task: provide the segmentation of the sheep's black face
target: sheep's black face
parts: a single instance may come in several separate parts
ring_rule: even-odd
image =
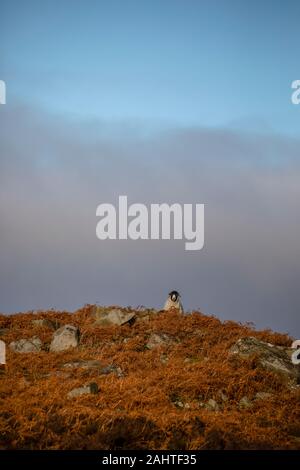
[[[171,291],[169,294],[170,297],[173,302],[175,302],[179,299],[177,298],[181,295],[176,291]]]

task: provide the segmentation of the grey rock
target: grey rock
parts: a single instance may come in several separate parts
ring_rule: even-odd
[[[253,407],[253,405],[252,403],[247,396],[243,396],[239,402],[239,408],[242,409],[248,409]]]
[[[205,409],[212,411],[219,411],[220,408],[217,402],[213,399],[209,399],[207,403],[204,406]]]
[[[98,385],[94,382],[91,383],[86,385],[82,387],[75,388],[73,389],[67,394],[68,398],[72,398],[88,394],[97,394],[99,391]]]
[[[150,350],[163,345],[169,344],[173,342],[171,338],[167,335],[163,333],[158,334],[156,333],[152,333],[149,338],[146,344],[146,348]]]
[[[42,347],[42,341],[37,337],[33,337],[29,339],[22,339],[15,341],[11,342],[9,345],[10,349],[16,352],[22,353],[26,353],[35,352],[41,351]]]
[[[95,324],[105,326],[113,325],[120,326],[134,320],[136,314],[133,312],[127,312],[120,309],[114,308],[106,308],[95,306],[93,311],[93,315],[95,319]]]
[[[236,354],[244,358],[250,357],[252,355],[258,356],[259,365],[264,368],[281,375],[289,379],[296,381],[300,380],[300,369],[292,364],[291,359],[286,349],[287,348],[277,347],[269,343],[264,342],[253,337],[240,338],[230,349],[231,354]]]
[[[56,352],[68,350],[68,349],[77,347],[79,344],[79,339],[80,333],[78,328],[72,325],[65,325],[60,328],[53,333],[53,338],[50,345],[50,352]]]

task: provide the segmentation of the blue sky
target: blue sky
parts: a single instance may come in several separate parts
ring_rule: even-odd
[[[185,309],[195,309],[227,319],[254,322],[258,326],[290,332],[295,338],[300,336],[299,299],[300,257],[299,245],[300,221],[298,204],[300,199],[300,106],[291,103],[291,82],[300,78],[299,57],[299,23],[300,5],[299,1],[191,0],[70,0],[32,1],[0,0],[0,80],[6,80],[8,104],[0,106],[0,311],[7,313],[32,309],[56,308],[73,310],[87,303],[161,307],[169,290],[180,290]],[[101,202],[116,203],[119,195],[127,195],[130,203],[205,203],[205,242],[203,250],[192,253],[184,251],[181,241],[132,241],[100,242],[96,237],[96,208]]]
[[[291,82],[299,77],[298,53],[300,4],[296,1],[265,0],[261,1],[229,0],[224,1],[210,0],[177,0],[73,1],[1,0],[0,61],[1,78],[7,82],[8,101],[20,100],[41,106],[55,113],[86,119],[130,120],[161,125],[178,124],[182,126],[231,127],[264,132],[277,132],[295,135],[300,131],[300,107],[291,104]]]

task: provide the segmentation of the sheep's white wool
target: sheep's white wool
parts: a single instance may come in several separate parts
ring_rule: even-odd
[[[300,340],[296,340],[292,343],[291,348],[294,349],[300,348]]]
[[[169,310],[172,308],[178,309],[180,313],[184,313],[183,307],[179,297],[175,302],[169,297],[168,298],[165,303],[164,308],[164,310]]]

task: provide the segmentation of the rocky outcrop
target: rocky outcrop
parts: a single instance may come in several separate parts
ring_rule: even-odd
[[[21,339],[10,343],[9,346],[11,350],[20,353],[28,353],[41,351],[42,347],[42,341],[37,337],[33,337],[29,339]]]
[[[246,337],[238,340],[230,349],[231,354],[236,354],[243,358],[247,358],[251,356],[256,356],[258,359],[258,365],[266,369],[281,375],[287,378],[297,382],[300,380],[300,369],[292,363],[291,358],[290,349],[273,345],[273,344],[264,342],[253,337]]]
[[[299,399],[299,386],[289,378],[295,372],[291,359],[292,349],[275,344],[292,345],[292,339],[286,335],[269,331],[258,331],[234,322],[222,322],[215,317],[193,312],[189,315],[181,315],[177,312],[168,312],[118,307],[97,307],[100,319],[107,318],[110,310],[118,310],[124,314],[132,313],[133,324],[130,320],[120,326],[106,327],[95,323],[94,305],[87,305],[75,313],[49,311],[0,317],[0,328],[5,329],[5,334],[0,340],[5,339],[7,356],[6,364],[0,372],[0,446],[3,450],[32,449],[118,449],[122,451],[148,448],[174,450],[205,449],[268,450],[300,450]],[[43,344],[42,351],[26,355],[11,351],[8,344],[33,337],[39,337]],[[48,319],[58,321],[66,327],[55,331],[43,321],[32,321]],[[48,352],[52,341],[51,350],[61,350],[66,352]]]
[[[79,341],[80,333],[78,328],[72,325],[65,325],[60,328],[53,333],[53,338],[50,345],[50,352],[56,352],[68,350],[68,349],[77,347],[79,345]]]
[[[129,322],[133,322],[136,315],[134,312],[127,312],[117,308],[113,308],[109,309],[101,307],[95,306],[93,311],[93,315],[95,319],[95,324],[103,326],[107,326],[112,325],[120,326]]]
[[[128,324],[132,325],[134,323],[147,322],[151,319],[164,312],[153,309],[148,309],[144,308],[133,311],[128,312],[128,311],[113,307],[103,307],[95,305],[92,310],[92,315],[95,320],[95,325],[107,326],[112,325],[120,326],[124,324]]]

